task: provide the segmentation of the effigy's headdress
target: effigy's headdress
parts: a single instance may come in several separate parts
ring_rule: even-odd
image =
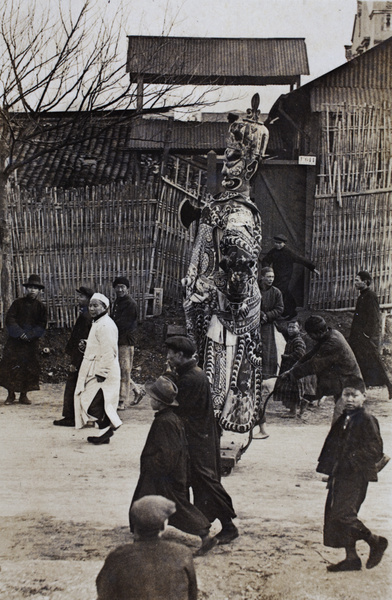
[[[241,118],[231,113],[229,114],[228,119],[230,123],[229,132],[229,136],[227,142],[227,148],[241,154],[244,159],[248,161],[259,160],[265,155],[265,151],[268,143],[269,135],[268,130],[260,120],[260,112],[258,108],[260,101],[259,93],[252,96],[251,108],[247,109],[246,116]]]

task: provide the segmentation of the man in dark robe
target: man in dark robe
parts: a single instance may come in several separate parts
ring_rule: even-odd
[[[379,303],[376,293],[370,287],[372,280],[371,274],[366,271],[360,271],[355,278],[355,287],[360,293],[356,305],[349,338],[349,343],[355,355],[362,373],[363,378],[367,386],[387,385],[390,400],[392,398],[392,383],[389,378],[383,364],[379,353],[379,349],[381,340],[381,317]]]
[[[175,503],[167,498],[157,495],[149,495],[140,499],[133,504],[130,515],[135,529],[135,538],[134,543],[121,546],[110,552],[96,580],[98,600],[155,600],[159,599],[172,600],[197,600],[197,580],[191,551],[184,545],[169,541],[160,538],[160,534],[164,530],[166,521],[174,516],[176,509]]]
[[[134,526],[132,519],[132,507],[137,500],[148,495],[160,495],[173,501],[176,505],[176,512],[169,518],[169,524],[187,533],[200,536],[202,544],[196,555],[204,555],[217,544],[217,540],[209,535],[211,524],[198,508],[190,503],[188,497],[188,461],[187,442],[183,422],[172,409],[179,405],[176,399],[177,388],[171,379],[162,375],[152,384],[147,383],[145,387],[147,392],[151,399],[151,405],[156,414],[141,455],[140,468],[140,475],[132,501],[129,514],[131,531]]]
[[[82,286],[76,290],[78,295],[79,315],[75,323],[65,349],[66,354],[70,356],[71,361],[64,392],[63,403],[62,419],[53,421],[53,424],[57,426],[75,427],[74,397],[79,371],[83,358],[84,351],[89,332],[91,327],[92,319],[88,309],[89,302],[94,292],[91,288]]]
[[[3,351],[3,357],[0,364],[0,385],[8,390],[8,394],[5,404],[10,405],[15,402],[15,392],[20,392],[19,404],[31,405],[31,401],[27,396],[27,391],[39,390],[40,365],[38,359],[38,341],[44,334],[47,322],[47,311],[45,306],[37,297],[44,288],[38,275],[32,274],[24,285],[27,294],[22,298],[18,298],[13,302],[6,315],[5,324],[8,334],[8,338]]]
[[[278,367],[278,353],[275,338],[275,323],[282,315],[284,308],[282,295],[279,289],[273,285],[274,281],[274,270],[268,266],[260,270],[260,277],[259,284],[261,295],[260,330],[262,343],[263,373],[263,379],[267,379],[276,376]]]
[[[287,237],[282,234],[278,234],[273,237],[274,243],[274,247],[266,254],[262,260],[262,267],[269,266],[273,268],[275,275],[274,285],[281,291],[284,303],[284,317],[290,319],[296,315],[296,301],[289,288],[293,272],[294,264],[300,264],[308,269],[318,275],[319,273],[316,269],[315,265],[308,260],[298,255],[286,247]]]
[[[196,349],[190,339],[183,336],[171,336],[166,341],[168,362],[175,375],[175,379],[178,389],[178,394],[177,398],[179,406],[176,410],[184,423],[190,458],[190,482],[193,492],[195,506],[204,514],[211,523],[216,519],[221,520],[222,528],[216,537],[220,544],[226,544],[238,537],[238,530],[232,521],[236,516],[230,497],[220,482],[220,454],[218,430],[213,410],[210,385],[207,376],[202,369],[197,366],[197,362],[193,357]]]

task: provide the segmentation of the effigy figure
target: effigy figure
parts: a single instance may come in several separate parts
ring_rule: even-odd
[[[250,197],[250,184],[268,144],[268,130],[259,120],[259,98],[257,94],[252,98],[252,107],[242,119],[229,115],[229,137],[222,170],[224,192],[216,196],[208,196],[199,212],[199,226],[187,274],[183,281],[185,291],[184,308],[188,336],[196,343],[200,361],[210,381],[216,418],[222,429],[242,433],[250,431],[257,420],[261,401],[262,367],[260,335],[260,293],[257,281],[257,264],[262,238],[260,212]],[[184,225],[189,215],[190,203],[185,201],[180,212]]]

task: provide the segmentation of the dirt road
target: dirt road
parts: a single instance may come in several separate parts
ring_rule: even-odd
[[[2,443],[0,505],[0,598],[6,600],[95,600],[95,579],[109,550],[132,539],[128,529],[128,506],[137,480],[139,458],[152,417],[152,412],[147,402],[121,413],[124,423],[108,445],[95,447],[85,441],[90,431],[53,427],[52,420],[60,417],[63,385],[44,385],[40,392],[31,393],[33,406],[4,406],[5,390],[0,390],[0,411],[2,426]],[[380,565],[372,570],[341,574],[326,573],[326,564],[343,558],[343,551],[325,548],[322,544],[322,523],[326,489],[315,469],[317,458],[330,424],[332,404],[327,400],[303,422],[283,418],[284,409],[277,402],[269,405],[267,420],[270,437],[266,440],[254,440],[234,470],[223,482],[232,497],[238,516],[236,521],[242,535],[230,545],[218,547],[207,556],[195,559],[199,587],[201,600],[386,600],[392,597],[392,543]],[[371,529],[392,539],[392,468],[391,463],[380,474],[378,483],[371,484],[361,515]],[[392,402],[388,401],[386,391],[377,388],[369,392],[369,407],[379,419],[387,453],[392,456]],[[169,528],[166,535],[196,549],[199,543],[198,539]],[[359,543],[359,551],[365,562],[368,550],[366,543]],[[212,530],[219,532],[219,523],[215,523]],[[236,439],[225,433],[225,441]]]

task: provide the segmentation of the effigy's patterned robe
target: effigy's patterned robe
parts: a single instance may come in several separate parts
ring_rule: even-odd
[[[261,298],[257,280],[257,261],[261,248],[261,219],[258,209],[248,196],[237,192],[225,192],[217,198],[209,197],[202,213],[186,279],[184,307],[188,334],[196,344],[200,360],[211,384],[215,415],[222,429],[243,433],[252,429],[258,417],[261,399],[262,367],[259,327]]]

